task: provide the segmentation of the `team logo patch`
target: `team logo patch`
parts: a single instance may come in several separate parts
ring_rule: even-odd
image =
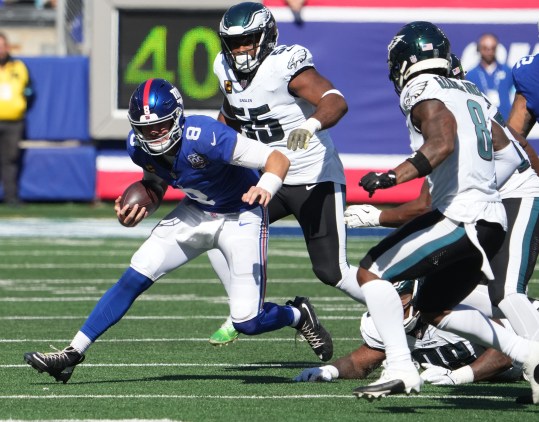
[[[307,58],[307,54],[305,49],[301,49],[295,53],[294,54],[289,61],[287,67],[289,69],[297,68],[299,64],[303,63],[306,59]]]
[[[407,92],[403,102],[405,109],[410,109],[414,105],[416,101],[422,94],[425,90],[428,82],[421,82],[410,87],[410,88]]]
[[[225,80],[224,83],[225,92],[228,94],[232,93],[232,81],[228,80]]]
[[[397,44],[403,40],[404,36],[405,35],[399,35],[394,37],[388,46],[388,52],[390,52]]]
[[[199,169],[203,168],[207,166],[209,162],[207,158],[203,155],[202,155],[195,153],[194,154],[190,154],[187,158],[191,165],[193,169]]]

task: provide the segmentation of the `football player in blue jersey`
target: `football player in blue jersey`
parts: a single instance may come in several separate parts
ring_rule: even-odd
[[[143,169],[143,179],[157,181],[164,191],[170,186],[181,190],[187,195],[175,209],[162,219],[152,231],[151,235],[134,254],[129,267],[114,286],[104,294],[70,344],[64,350],[52,353],[29,352],[24,355],[25,361],[40,372],[46,372],[59,381],[68,382],[75,366],[84,360],[86,351],[104,332],[120,320],[138,296],[165,275],[212,248],[216,248],[225,256],[230,274],[227,289],[234,328],[243,334],[254,335],[290,326],[302,333],[320,359],[325,361],[331,358],[333,349],[331,337],[319,322],[308,298],[299,297],[283,306],[264,301],[266,278],[268,227],[267,204],[280,188],[289,166],[289,160],[282,153],[244,137],[225,125],[209,117],[197,115],[185,116],[182,98],[177,88],[164,79],[151,79],[141,83],[131,96],[128,115],[132,128],[127,140],[127,149],[132,160]],[[115,211],[120,222],[126,226],[134,226],[147,216],[146,208],[122,206],[120,196],[115,203]]]
[[[331,82],[317,71],[311,52],[302,45],[279,45],[277,24],[269,9],[258,2],[242,2],[228,9],[222,17],[219,28],[222,47],[214,62],[214,70],[224,97],[223,105],[218,119],[249,137],[282,152],[290,159],[291,165],[282,187],[268,207],[270,223],[292,215],[301,227],[315,276],[325,284],[336,288],[359,302],[364,303],[364,297],[355,278],[357,268],[347,263],[346,234],[343,218],[346,190],[346,183],[343,166],[328,129],[337,124],[349,109],[344,97]],[[228,331],[226,324],[209,339],[213,343],[222,344],[234,338],[234,332]],[[222,280],[226,279],[218,252],[210,251],[209,256],[214,268]]]
[[[515,96],[507,123],[512,128],[520,135],[526,139],[532,129],[539,120],[539,54],[522,57],[514,66],[512,72],[513,80],[516,90]],[[533,168],[539,173],[539,159],[536,152],[528,142],[520,142],[530,157]]]

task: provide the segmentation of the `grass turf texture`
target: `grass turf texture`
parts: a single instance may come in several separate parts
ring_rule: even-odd
[[[367,380],[341,380],[331,383],[296,383],[290,380],[304,368],[321,365],[306,343],[296,343],[292,328],[249,338],[243,335],[233,344],[222,348],[210,346],[207,339],[224,319],[228,311],[224,290],[203,256],[161,280],[139,298],[123,320],[109,330],[89,351],[85,362],[77,368],[68,384],[56,383],[52,377],[38,373],[22,362],[23,353],[30,350],[49,351],[49,344],[61,349],[67,345],[99,298],[118,278],[143,239],[59,238],[0,238],[0,419],[28,420],[77,419],[161,419],[199,421],[291,420],[296,421],[354,421],[366,418],[370,421],[437,420],[535,420],[538,407],[515,404],[514,398],[528,392],[528,383],[506,384],[479,384],[450,387],[423,386],[422,395],[392,397],[370,403],[353,397],[350,391],[377,378],[378,371]],[[358,346],[359,318],[364,308],[339,292],[317,281],[312,273],[303,240],[298,238],[271,238],[269,250],[267,300],[282,303],[296,295],[310,296],[321,319],[334,337],[336,359]],[[35,208],[35,215],[52,215],[56,218],[95,216],[85,205],[26,205],[20,210]],[[374,240],[349,239],[349,261],[356,264]],[[537,272],[530,286],[531,295],[539,296]]]

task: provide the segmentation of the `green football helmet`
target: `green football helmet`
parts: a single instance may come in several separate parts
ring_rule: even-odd
[[[278,32],[275,20],[269,9],[260,3],[248,2],[243,2],[228,9],[223,16],[220,23],[219,32],[222,51],[230,67],[235,71],[248,74],[254,71],[260,64],[273,50],[277,44]],[[239,45],[255,45],[254,57],[251,57],[252,50],[242,52],[242,54],[234,55],[232,53],[233,48]]]
[[[449,76],[450,78],[459,79],[465,79],[465,72],[463,68],[460,60],[455,54],[451,53],[451,67]]]
[[[448,76],[450,68],[450,42],[440,28],[430,22],[420,21],[416,21],[403,26],[388,45],[388,55],[389,79],[393,82],[398,95],[412,76],[414,76],[420,72],[431,71],[444,76]]]

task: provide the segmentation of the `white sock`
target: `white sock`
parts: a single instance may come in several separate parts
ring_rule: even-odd
[[[368,309],[373,319],[374,324],[382,339],[385,346],[386,361],[389,368],[407,371],[411,370],[416,371],[415,367],[412,362],[409,348],[407,343],[406,336],[403,325],[403,307],[399,296],[392,284],[387,281],[378,279],[370,281],[361,286],[364,296],[365,296]]]
[[[461,336],[471,341],[482,345],[486,347],[492,347],[504,353],[512,359],[522,363],[525,361],[529,354],[530,342],[511,331],[489,319],[476,309],[463,305],[457,305],[450,314],[446,315],[437,326],[440,329],[452,332]]]
[[[539,314],[525,294],[514,293],[509,295],[502,300],[498,306],[502,311],[514,330],[519,336],[536,341],[539,340]]]
[[[70,345],[72,347],[80,353],[84,355],[85,353],[89,348],[92,344],[92,342],[85,334],[80,331],[79,330],[73,339]]]
[[[349,269],[342,279],[336,286],[336,287],[355,300],[360,303],[366,304],[365,296],[357,280],[358,267],[350,266]]]
[[[294,314],[294,319],[291,325],[289,326],[293,327],[297,327],[297,326],[299,323],[301,318],[301,314],[300,310],[292,306],[291,307],[291,308]]]

